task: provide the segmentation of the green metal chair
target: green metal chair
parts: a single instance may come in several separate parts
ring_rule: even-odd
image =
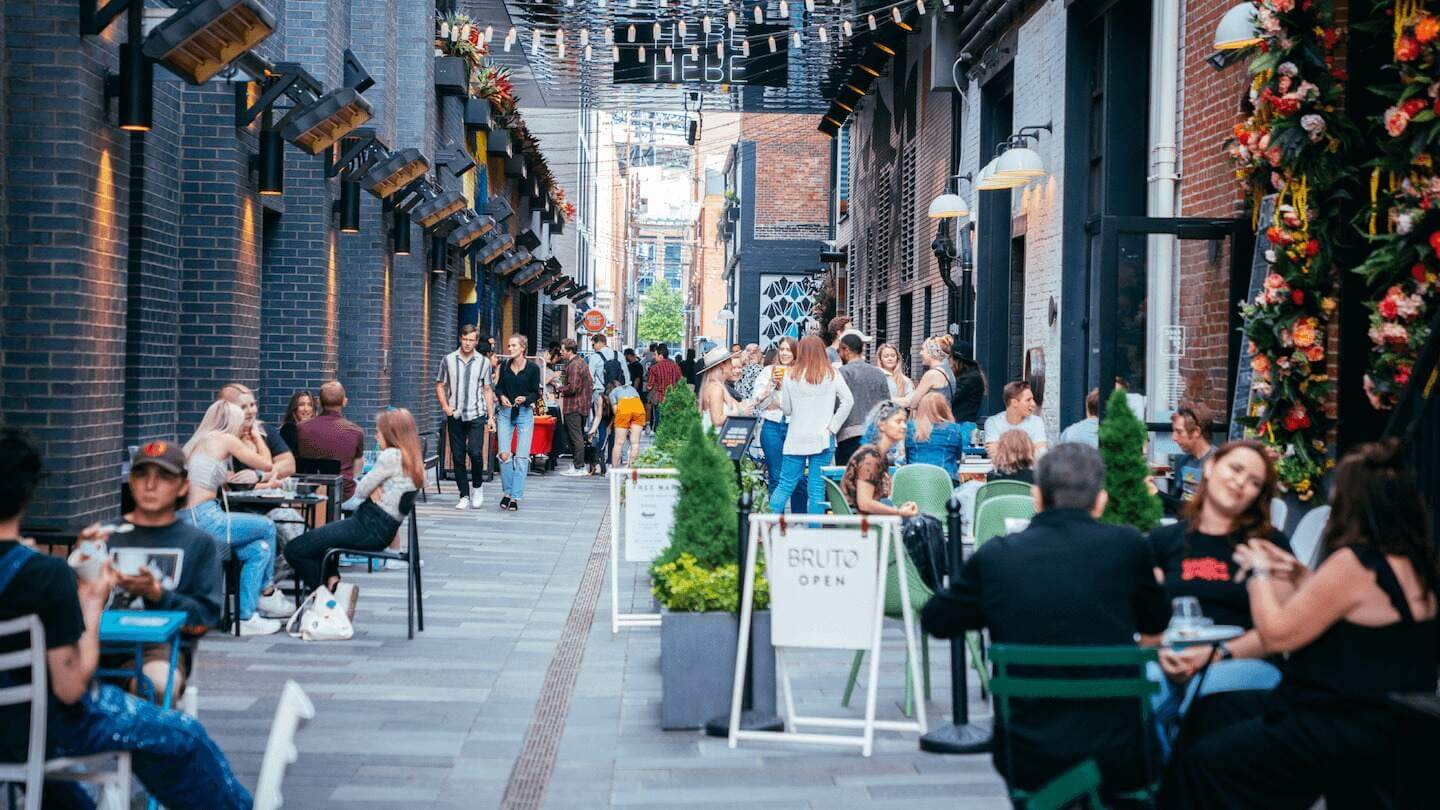
[[[990,657],[995,666],[991,689],[995,697],[995,713],[1006,737],[1007,749],[1011,750],[1009,717],[1011,699],[1081,700],[1131,698],[1137,702],[1137,722],[1143,736],[1153,729],[1151,699],[1162,687],[1146,676],[1146,665],[1159,660],[1157,649],[1128,646],[1067,646],[996,644],[990,647]],[[1158,764],[1151,759],[1151,746],[1144,745],[1147,784],[1138,790],[1117,794],[1118,798],[1153,803],[1158,791],[1160,774]],[[1033,674],[1033,667],[1064,667],[1068,673],[1086,669],[1097,670],[1100,677],[1086,678]],[[1032,794],[1012,787],[1008,792],[1013,802],[1031,807]],[[1013,665],[1027,669],[1025,675],[1016,675],[1009,670]],[[1130,674],[1117,677],[1115,669],[1126,669]],[[1007,771],[1006,784],[1013,783]]]
[[[826,477],[824,481],[826,495],[833,515],[852,515],[853,513],[838,483]]]
[[[931,695],[928,637],[919,626],[920,613],[935,593],[921,580],[919,572],[906,552],[898,533],[894,539],[905,567],[910,603],[921,645],[921,666],[924,699],[929,700]],[[887,572],[884,614],[886,618],[903,619],[903,615],[898,572],[894,560],[890,559],[887,565]],[[842,706],[848,707],[858,678],[859,671],[863,661],[864,650],[856,651],[847,683],[841,702]],[[913,715],[914,687],[910,675],[907,646],[905,670],[906,674],[906,687],[904,712],[907,717]]]
[[[1100,810],[1104,807],[1099,791],[1101,780],[1101,774],[1098,766],[1093,759],[1087,759],[1060,775],[1032,794],[1026,806],[1028,810],[1059,810],[1071,806],[1080,799],[1086,799],[1089,807],[1093,810]]]
[[[933,516],[944,523],[947,518],[946,505],[952,494],[954,485],[948,473],[941,467],[925,464],[908,464],[897,469],[892,479],[891,499],[896,505],[911,501],[916,503],[921,513]]]
[[[1028,485],[1011,481],[988,482],[977,492],[973,525],[974,544],[977,550],[988,540],[1008,533],[1005,527],[1005,519],[1029,519],[1035,515],[1034,501]],[[1017,487],[1024,488],[1022,492]]]

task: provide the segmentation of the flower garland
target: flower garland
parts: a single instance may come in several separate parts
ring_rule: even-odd
[[[1392,103],[1380,118],[1387,137],[1380,141],[1381,156],[1371,178],[1370,240],[1374,250],[1356,270],[1374,287],[1377,298],[1369,302],[1369,337],[1373,346],[1363,387],[1373,406],[1384,411],[1394,407],[1408,382],[1419,351],[1428,337],[1430,314],[1437,298],[1437,270],[1440,266],[1440,180],[1435,167],[1436,142],[1440,140],[1440,18],[1423,10],[1421,0],[1397,0],[1393,5],[1394,25],[1393,54],[1400,83],[1380,90]],[[1381,233],[1377,221],[1383,211],[1385,228]]]
[[[1273,221],[1261,224],[1271,247],[1264,253],[1271,270],[1254,301],[1242,302],[1243,330],[1252,359],[1251,408],[1242,420],[1249,432],[1277,450],[1281,485],[1307,501],[1319,490],[1320,479],[1334,463],[1326,436],[1333,420],[1332,382],[1326,371],[1326,328],[1334,309],[1332,259],[1340,224],[1319,215],[1320,210],[1333,210],[1330,196],[1349,171],[1341,154],[1350,132],[1341,113],[1343,70],[1337,67],[1334,52],[1342,34],[1333,25],[1332,0],[1259,0],[1256,13],[1257,54],[1250,64],[1252,113],[1236,127],[1227,147],[1238,179],[1249,195],[1258,219],[1262,197],[1277,194]]]

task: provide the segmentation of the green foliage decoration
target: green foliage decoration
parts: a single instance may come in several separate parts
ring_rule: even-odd
[[[638,323],[638,339],[640,343],[664,343],[676,347],[683,339],[684,322],[683,311],[684,302],[679,291],[662,278],[648,287],[640,302],[641,312]]]
[[[700,427],[701,419],[693,389],[682,380],[669,388],[664,402],[659,405],[659,418],[652,447],[673,457],[687,441],[692,426]]]
[[[1146,427],[1131,410],[1124,389],[1116,389],[1109,397],[1099,431],[1099,448],[1105,467],[1105,487],[1109,497],[1106,509],[1101,519],[1105,523],[1133,526],[1144,533],[1158,525],[1163,513],[1161,501],[1150,492],[1147,484],[1150,472],[1145,452],[1147,437]]]
[[[702,567],[693,556],[687,553],[673,561],[657,566],[652,573],[652,594],[668,610],[678,612],[738,611],[739,592],[737,564],[730,563],[714,568]],[[755,585],[754,609],[763,610],[769,607],[768,582],[764,575],[763,559],[757,561]]]
[[[687,440],[674,457],[680,489],[669,546],[657,559],[651,570],[678,559],[683,554],[690,553],[702,567],[713,568],[735,562],[738,525],[736,509],[737,495],[732,463],[723,448],[697,422],[691,424]]]

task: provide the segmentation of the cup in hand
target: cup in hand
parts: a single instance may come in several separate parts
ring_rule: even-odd
[[[148,561],[148,554],[142,550],[122,549],[114,552],[114,567],[120,573],[127,576],[137,576],[145,568]]]
[[[67,562],[74,571],[78,579],[85,581],[93,581],[99,578],[107,556],[106,544],[100,540],[93,540],[80,543],[68,558]]]

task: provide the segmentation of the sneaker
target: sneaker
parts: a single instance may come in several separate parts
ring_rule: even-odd
[[[501,511],[505,511],[509,510],[512,501],[509,496],[503,496],[499,504],[499,508]]]
[[[483,490],[477,486],[472,492],[469,499],[470,507],[476,509],[481,508],[483,504]]]
[[[568,477],[579,477],[588,475],[587,471],[581,468],[571,468],[560,473],[561,476]]]
[[[240,633],[241,637],[271,635],[281,630],[281,623],[274,619],[265,618],[257,614],[248,619],[240,621]]]
[[[267,595],[262,594],[257,603],[257,612],[264,617],[271,618],[286,618],[292,615],[295,609],[293,602],[278,589]]]
[[[455,509],[460,510],[464,510],[470,508],[470,502],[468,498],[464,497],[460,497],[455,506]]]

